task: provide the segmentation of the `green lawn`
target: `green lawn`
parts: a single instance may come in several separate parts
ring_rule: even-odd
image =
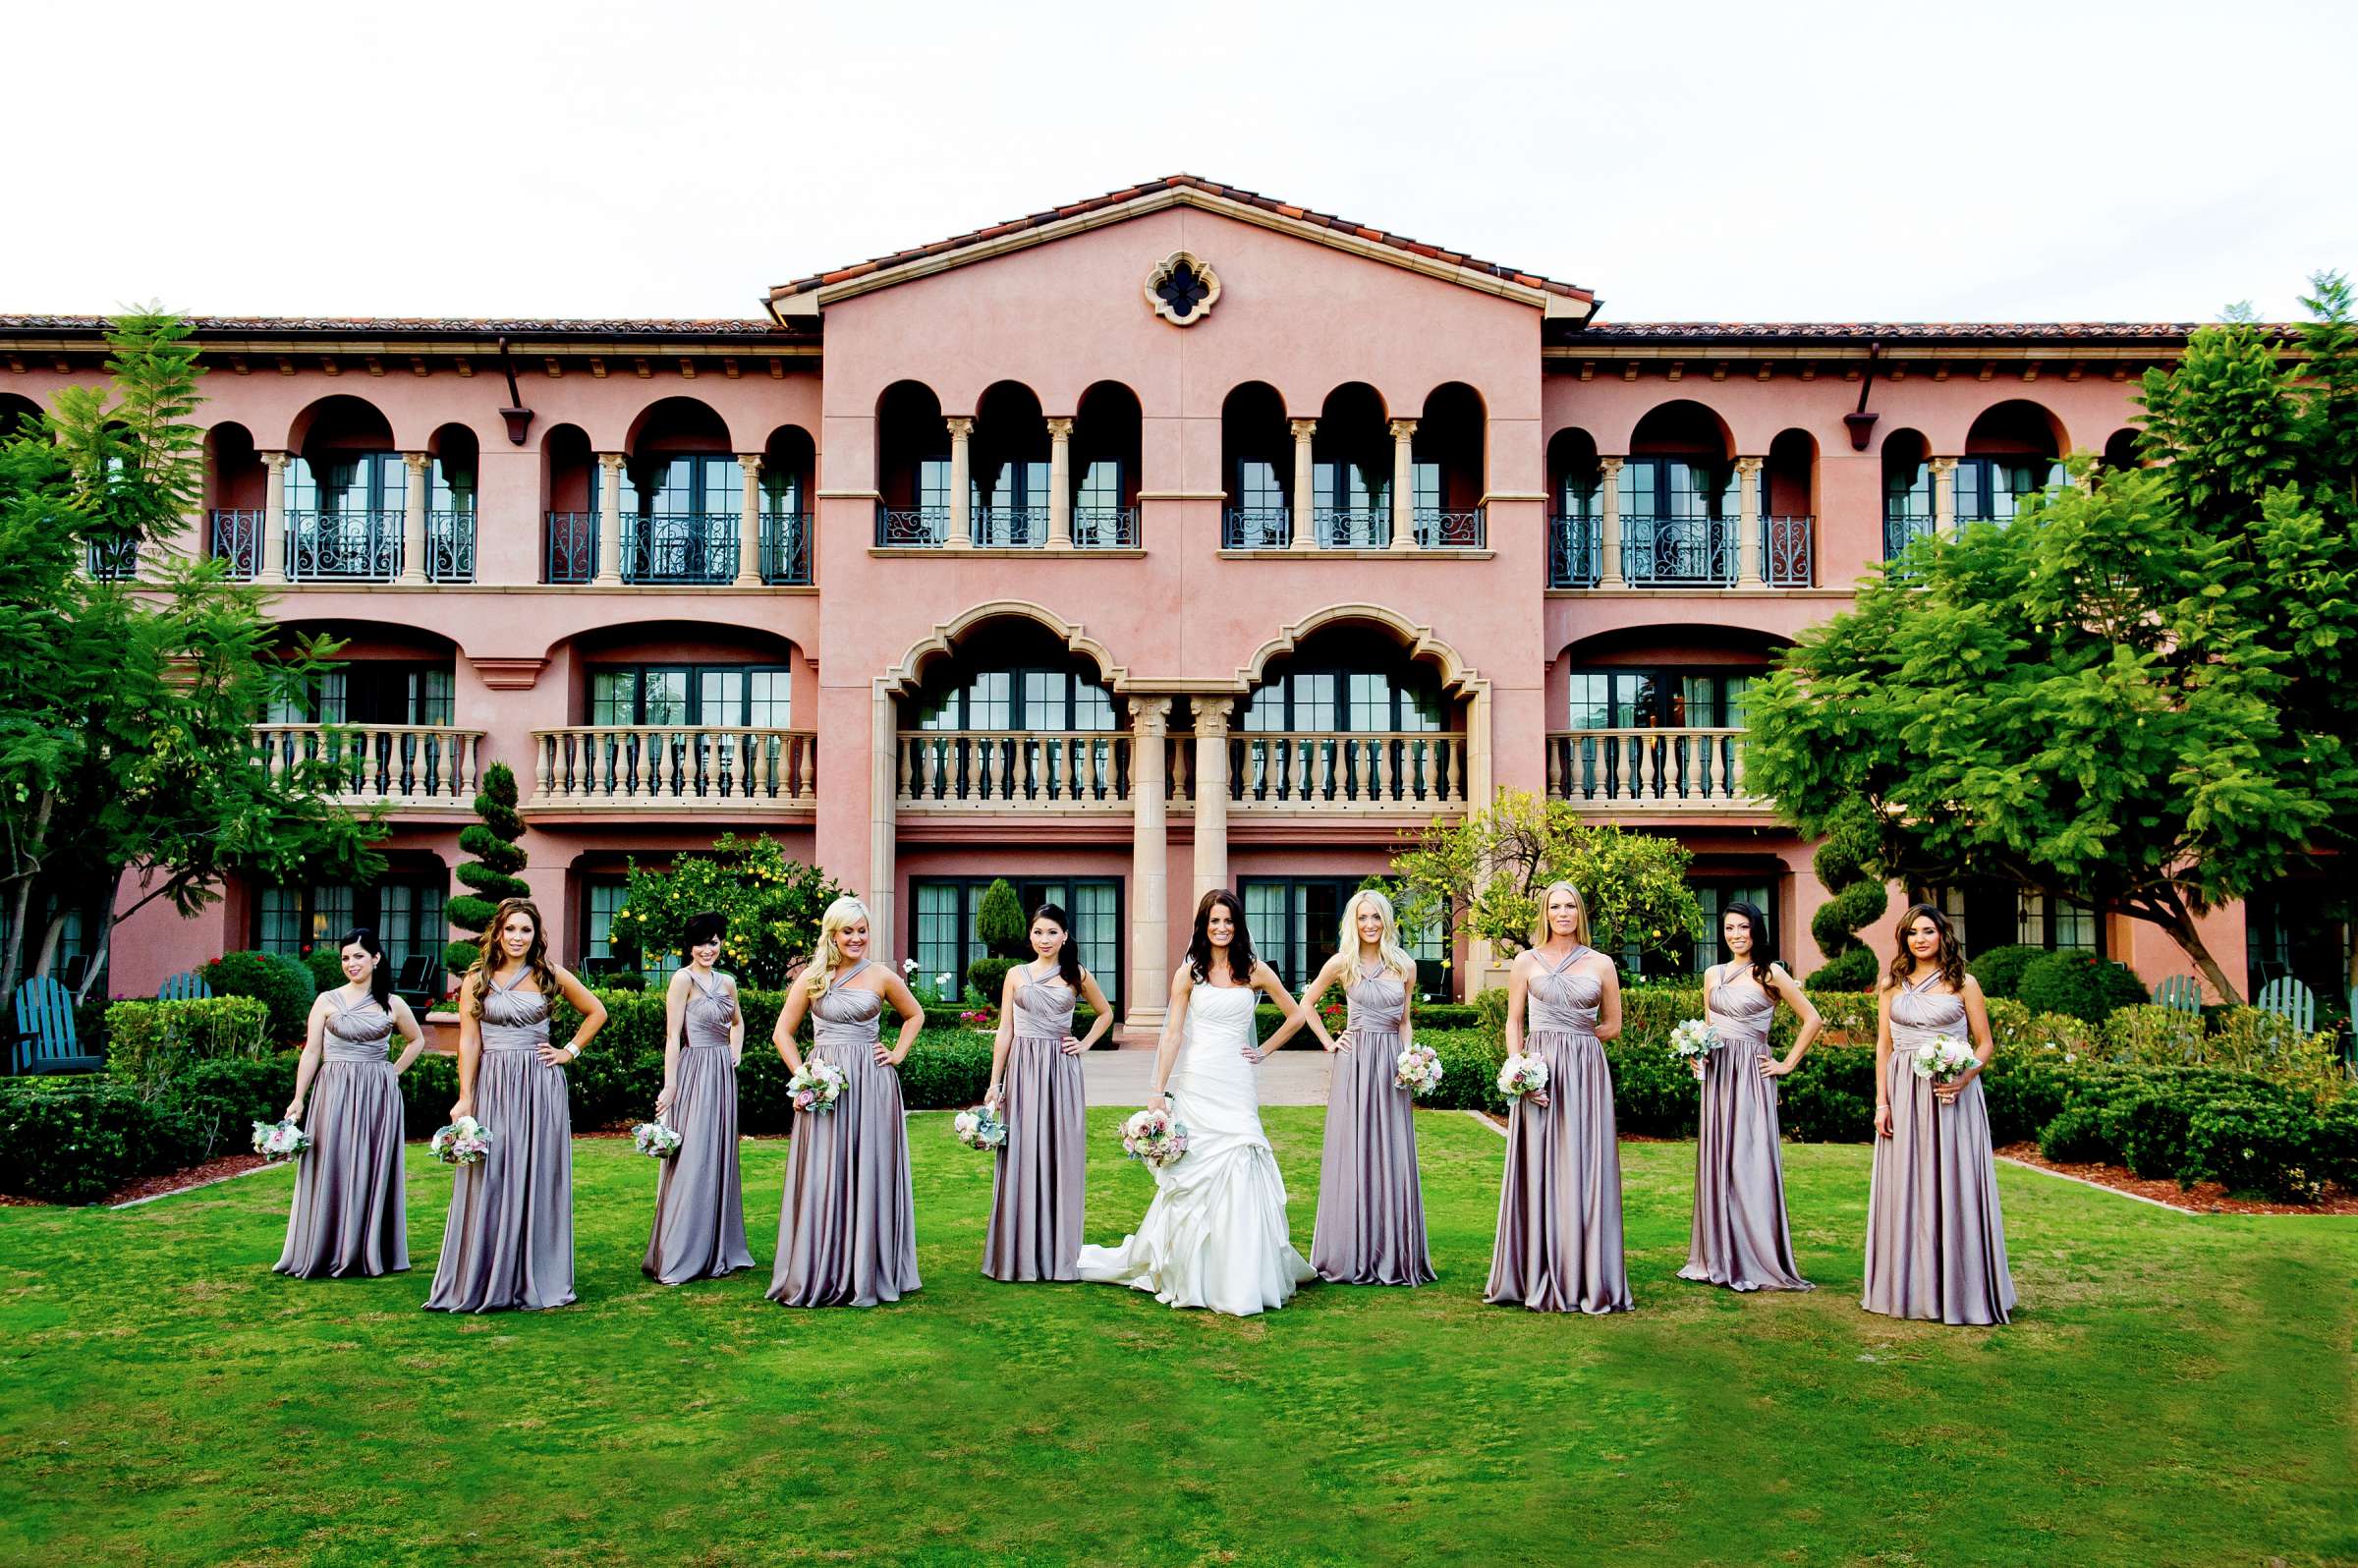
[[[1623,1147],[1634,1314],[1600,1321],[1482,1306],[1502,1143],[1459,1113],[1419,1118],[1437,1285],[1416,1293],[1312,1286],[1285,1312],[1249,1321],[1172,1311],[1111,1286],[993,1286],[976,1275],[989,1174],[930,1114],[913,1119],[924,1291],[881,1311],[791,1313],[764,1302],[784,1145],[745,1147],[755,1275],[663,1291],[637,1272],[656,1172],[619,1140],[577,1146],[578,1306],[559,1313],[455,1319],[423,1314],[448,1176],[411,1149],[413,1273],[369,1282],[290,1282],[272,1274],[292,1176],[278,1170],[125,1212],[0,1208],[0,1561],[369,1563],[485,1554],[485,1561],[1193,1562],[2193,1564],[2358,1561],[2352,1432],[2358,1220],[2181,1216],[2006,1167],[2000,1171],[2022,1315],[2002,1330],[1893,1323],[1857,1310],[1868,1151],[1853,1146],[1787,1149],[1798,1252],[1816,1294],[1742,1298],[1672,1278],[1684,1259],[1691,1145]],[[1092,1235],[1110,1241],[1145,1207],[1150,1180],[1111,1151],[1115,1111],[1093,1112]],[[1319,1111],[1269,1111],[1305,1251],[1315,1208]]]

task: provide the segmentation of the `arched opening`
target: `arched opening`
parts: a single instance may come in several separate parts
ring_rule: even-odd
[[[1487,415],[1480,395],[1465,383],[1449,382],[1435,388],[1428,397],[1411,441],[1414,519],[1419,546],[1430,548],[1481,548],[1487,541],[1483,497],[1487,492]]]
[[[1935,500],[1928,439],[1912,427],[1892,430],[1882,442],[1881,462],[1884,507],[1884,558],[1896,559],[1915,538],[1931,535],[1935,525]]]
[[[1557,430],[1547,444],[1547,466],[1551,510],[1548,587],[1557,588],[1594,587],[1599,582],[1601,517],[1600,489],[1601,472],[1596,440],[1588,431],[1574,427]]]
[[[626,440],[620,503],[620,574],[625,583],[716,584],[732,582],[739,576],[744,477],[725,421],[707,404],[691,397],[669,397],[652,404],[637,418]],[[591,472],[591,511],[597,511],[603,468]]]
[[[1291,509],[1287,492],[1292,480],[1293,441],[1281,395],[1272,386],[1257,381],[1234,386],[1222,404],[1222,479],[1227,492],[1222,543],[1228,549],[1283,548],[1291,541]]]
[[[15,393],[0,393],[0,440],[12,438],[20,434],[31,435],[35,431],[25,428],[26,421],[30,420],[37,427],[41,412],[37,405],[30,399]]]
[[[1076,548],[1135,548],[1139,541],[1137,494],[1142,462],[1143,419],[1139,402],[1133,390],[1118,382],[1100,382],[1086,390],[1079,403],[1072,435],[1072,541]]]
[[[1814,520],[1819,451],[1815,438],[1805,430],[1790,427],[1773,437],[1761,477],[1762,575],[1771,587],[1809,587],[1814,583]]]
[[[430,582],[471,582],[475,581],[480,465],[479,440],[473,428],[451,422],[436,429],[427,442],[429,489],[426,512],[424,573]]]
[[[1333,389],[1324,401],[1313,440],[1313,499],[1311,521],[1322,548],[1381,548],[1390,542],[1394,448],[1381,396],[1371,386],[1353,381]]]
[[[940,546],[947,541],[950,508],[950,437],[937,396],[923,383],[902,380],[884,389],[877,406],[878,545]]]
[[[815,471],[815,447],[811,434],[796,424],[776,427],[764,442],[760,475],[761,508],[759,557],[760,575],[765,584],[809,585],[812,581],[810,497]]]
[[[1037,547],[1045,543],[1049,518],[1050,440],[1038,396],[1019,382],[1000,382],[986,389],[979,402],[970,454],[970,502],[974,542],[982,547]]]
[[[2036,493],[2063,481],[2061,425],[2048,409],[2027,400],[2008,400],[1984,411],[1971,427],[1955,474],[1957,526],[1978,522],[2007,523]]]
[[[1623,577],[1633,586],[1727,586],[1735,581],[1740,559],[1735,524],[1740,514],[1732,436],[1716,413],[1692,400],[1676,400],[1655,408],[1636,425],[1618,482]]]
[[[592,498],[593,448],[589,436],[578,424],[560,423],[549,428],[540,442],[542,495],[544,499],[544,542],[542,582],[571,585],[591,583],[596,572],[597,520]]]
[[[1242,804],[1443,805],[1464,800],[1464,703],[1448,692],[1436,661],[1416,656],[1389,625],[1343,619],[1319,627],[1287,651],[1270,658],[1239,706],[1233,726],[1231,793]]]
[[[230,577],[251,581],[258,572],[267,491],[267,473],[258,456],[251,430],[234,420],[211,425],[204,435],[205,547],[209,557],[227,562]]]
[[[2124,427],[2113,432],[2105,441],[2101,458],[2101,467],[2106,471],[2125,471],[2142,467],[2138,444],[2142,432],[2132,427]]]
[[[898,699],[899,800],[904,807],[1067,807],[1079,810],[1117,808],[1127,800],[1130,761],[1127,744],[1116,740],[1128,724],[1127,707],[1105,683],[1107,674],[1096,658],[1073,646],[1068,637],[1029,616],[997,614],[961,630],[944,651],[921,659],[914,684]]]
[[[408,473],[385,415],[365,400],[349,394],[319,399],[303,412],[291,427],[285,475],[286,575],[290,581],[390,581],[398,577]]]

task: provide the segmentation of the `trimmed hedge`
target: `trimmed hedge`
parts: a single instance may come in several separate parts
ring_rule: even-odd
[[[1991,948],[1968,961],[1968,970],[1981,983],[1985,996],[1989,998],[2013,998],[2017,996],[2024,972],[2030,964],[2047,955],[2049,950],[2040,947],[2016,944]]]
[[[289,955],[250,951],[229,953],[199,968],[198,973],[216,996],[247,996],[258,998],[268,1006],[271,1036],[276,1043],[299,1042],[306,1034],[309,1011],[318,991],[309,969],[302,960]]]
[[[0,1080],[0,1191],[65,1204],[92,1204],[140,1175],[176,1169],[245,1147],[253,1120],[274,1120],[291,1096],[298,1052],[257,1059],[221,1058],[199,1062],[157,1093],[142,1093],[127,1083],[102,1075]]]
[[[270,1009],[258,998],[241,995],[171,1001],[122,1001],[111,1004],[107,1014],[109,1072],[146,1092],[187,1072],[196,1062],[220,1057],[259,1058],[269,1046]]]
[[[2115,1009],[2144,1004],[2149,999],[2143,986],[2128,970],[2100,960],[2092,953],[2073,949],[2039,954],[2022,968],[2017,988],[2017,999],[2034,1011],[2070,1015],[2092,1024],[2102,1024]]]

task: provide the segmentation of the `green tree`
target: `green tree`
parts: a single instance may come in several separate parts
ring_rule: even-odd
[[[1888,894],[1882,877],[1874,870],[1879,843],[1871,817],[1855,805],[1828,824],[1825,838],[1814,855],[1814,869],[1830,897],[1813,914],[1810,931],[1825,961],[1808,979],[1814,987],[1837,990],[1863,990],[1875,987],[1878,967],[1873,952],[1854,933],[1881,920],[1887,910]]]
[[[84,994],[100,971],[116,921],[160,900],[190,916],[217,897],[224,878],[364,880],[381,870],[381,820],[339,806],[335,764],[312,757],[270,771],[254,765],[252,731],[275,700],[298,700],[329,666],[332,643],[281,639],[263,590],[228,581],[221,564],[182,559],[176,535],[201,495],[202,434],[193,421],[200,370],[184,322],[153,311],[117,318],[109,331],[108,384],[64,388],[51,411],[0,442],[0,909],[6,913],[0,990],[49,969],[64,922],[77,909],[96,916]],[[136,551],[139,582],[84,570],[86,562],[128,561]]]
[[[484,767],[473,806],[478,819],[460,832],[459,848],[476,858],[455,868],[454,876],[473,891],[450,899],[445,916],[454,929],[470,934],[446,945],[445,968],[455,976],[470,970],[480,953],[480,938],[496,914],[500,900],[530,897],[532,887],[517,875],[528,864],[528,854],[518,846],[526,827],[518,812],[519,791],[512,769],[503,762]]]
[[[1991,874],[2152,924],[2168,933],[2225,998],[2239,994],[2197,929],[2203,912],[2277,880],[2321,851],[2348,853],[2358,793],[2350,683],[2358,634],[2358,356],[2348,285],[2331,275],[2318,277],[2301,360],[2288,364],[2275,331],[2237,321],[2194,332],[2176,368],[2145,376],[2141,469],[2100,473],[2084,453],[2069,459],[2071,483],[2032,502],[2010,527],[1971,525],[1956,538],[1924,540],[1860,588],[1854,608],[1805,637],[1751,698],[1750,776],[1805,831],[1818,835],[1862,809],[1875,828],[1871,869],[1921,886]]]
[[[1028,939],[1030,920],[1013,885],[1004,878],[996,878],[984,888],[975,910],[976,934],[988,956],[968,966],[967,981],[986,1005],[996,1005],[1007,972],[1029,956]]]
[[[818,868],[788,859],[779,843],[765,834],[746,839],[732,833],[717,838],[710,851],[682,855],[666,870],[630,866],[624,901],[615,918],[611,943],[616,956],[643,961],[647,954],[678,953],[689,919],[703,911],[718,912],[726,920],[721,964],[749,987],[781,988],[810,960],[823,912],[844,890]]]
[[[1554,880],[1570,880],[1589,897],[1593,944],[1601,951],[1656,950],[1694,938],[1702,925],[1700,908],[1685,878],[1692,855],[1673,839],[1631,833],[1586,818],[1567,802],[1544,800],[1528,792],[1501,791],[1489,807],[1456,823],[1436,822],[1405,838],[1391,862],[1402,924],[1413,928],[1443,918],[1449,929],[1467,928],[1507,955],[1527,947],[1541,912],[1538,894]]]

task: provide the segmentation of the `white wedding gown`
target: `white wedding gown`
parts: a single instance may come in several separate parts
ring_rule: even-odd
[[[1174,1308],[1205,1308],[1242,1317],[1281,1307],[1316,1271],[1289,1242],[1284,1186],[1260,1119],[1255,1066],[1242,1053],[1254,1039],[1255,990],[1197,983],[1188,997],[1185,1036],[1168,1086],[1174,1118],[1188,1129],[1188,1152],[1174,1164],[1153,1174],[1158,1191],[1138,1230],[1115,1247],[1083,1246],[1078,1264],[1081,1279],[1129,1285]]]

